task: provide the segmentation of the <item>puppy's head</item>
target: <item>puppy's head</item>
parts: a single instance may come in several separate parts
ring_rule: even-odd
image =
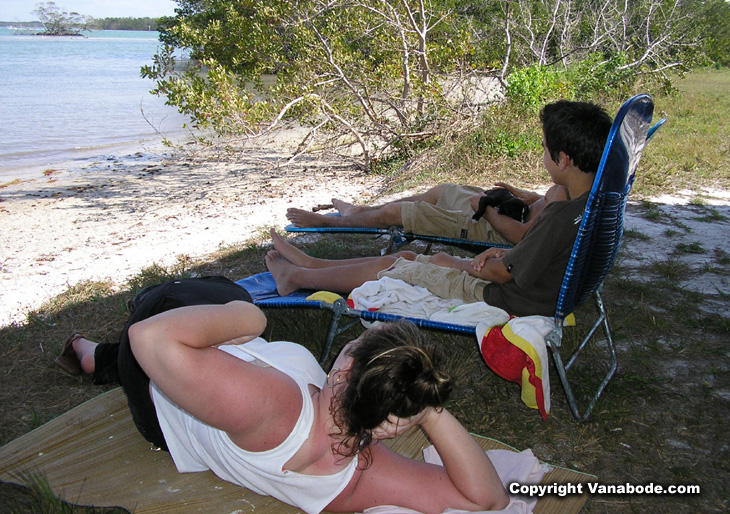
[[[496,208],[498,213],[504,215],[508,216],[524,224],[525,220],[529,211],[529,207],[519,199],[513,196],[513,197],[503,202],[498,206]]]
[[[484,192],[484,197],[486,197],[485,202],[489,205],[493,207],[497,207],[503,203],[511,199],[516,198],[509,190],[502,188],[496,188]]]

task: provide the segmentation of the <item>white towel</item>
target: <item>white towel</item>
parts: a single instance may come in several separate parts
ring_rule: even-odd
[[[376,309],[384,313],[425,319],[429,319],[435,312],[448,310],[464,302],[457,300],[446,300],[432,294],[425,288],[408,284],[402,280],[384,277],[378,280],[366,282],[361,286],[353,290],[351,295],[355,308],[362,310],[369,310]]]
[[[388,277],[384,277],[376,281],[367,282],[352,291],[351,298],[356,309],[363,310],[377,310],[383,313],[469,326],[475,326],[479,323],[486,321],[493,325],[500,325],[505,323],[510,319],[506,311],[489,305],[484,302],[470,303],[466,304],[460,300],[441,298],[433,294],[423,287],[411,285],[401,280]]]
[[[489,305],[485,301],[459,305],[447,311],[438,311],[434,313],[430,319],[434,321],[463,325],[471,325],[475,326],[479,323],[488,323],[493,326],[502,325],[508,322],[510,318],[509,314],[503,309]]]

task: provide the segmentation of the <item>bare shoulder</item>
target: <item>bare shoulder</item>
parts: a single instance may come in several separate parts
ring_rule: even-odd
[[[222,387],[222,396],[226,397],[228,408],[219,414],[223,418],[218,423],[219,428],[223,428],[236,445],[248,451],[265,451],[276,447],[288,437],[299,419],[303,405],[303,395],[295,380],[275,368],[249,365],[248,371],[252,380],[231,380],[229,384]]]

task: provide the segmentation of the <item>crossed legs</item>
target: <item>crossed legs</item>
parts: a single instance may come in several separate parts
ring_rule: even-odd
[[[415,252],[400,252],[391,255],[338,260],[322,259],[310,256],[293,246],[272,229],[271,233],[274,249],[268,252],[266,256],[266,263],[276,282],[278,291],[281,296],[285,296],[299,289],[317,289],[347,293],[367,281],[376,280],[379,272],[390,267],[400,256],[410,260],[415,259]]]
[[[337,199],[332,199],[333,206],[339,211],[340,216],[330,216],[295,208],[288,209],[286,215],[289,221],[302,228],[323,227],[353,227],[384,228],[403,225],[401,213],[401,203],[423,201],[433,204],[436,204],[443,188],[448,184],[443,184],[434,187],[422,194],[401,199],[378,206],[359,206]]]

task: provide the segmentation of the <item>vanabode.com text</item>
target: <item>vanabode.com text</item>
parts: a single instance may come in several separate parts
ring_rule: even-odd
[[[547,495],[565,496],[587,492],[591,494],[606,495],[612,494],[619,495],[642,494],[700,494],[700,485],[673,485],[665,486],[653,483],[638,485],[628,483],[622,484],[602,484],[595,482],[586,483],[544,484],[527,484],[511,483],[508,488],[509,494],[516,494],[541,497]]]

